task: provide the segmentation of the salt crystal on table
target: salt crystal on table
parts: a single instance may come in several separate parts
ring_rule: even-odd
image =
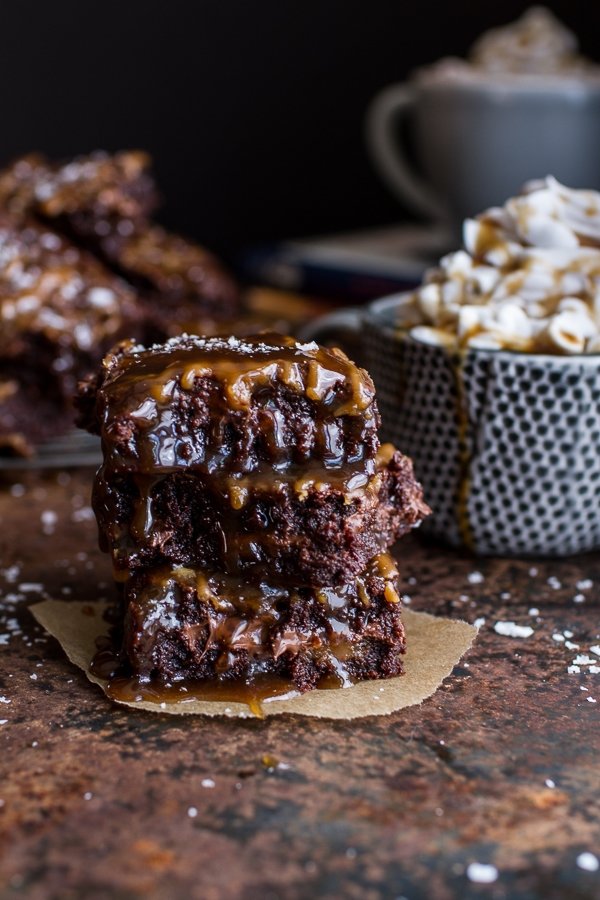
[[[43,534],[49,536],[54,534],[57,518],[56,514],[47,511],[47,513],[42,513],[41,517],[42,526],[42,530]]]
[[[499,634],[505,636],[519,638],[527,638],[534,634],[534,629],[529,626],[522,626],[518,625],[513,621],[508,621],[504,622],[500,621],[494,625],[494,630]]]
[[[496,867],[490,864],[485,864],[474,862],[467,867],[466,873],[469,880],[475,883],[487,884],[495,882],[498,877],[498,871]]]
[[[3,574],[6,581],[11,583],[15,582],[17,578],[20,573],[20,569],[18,565],[13,565],[2,571],[2,575]]]
[[[583,852],[577,857],[576,862],[578,867],[586,871],[595,872],[600,868],[600,863],[597,857],[592,852]]]
[[[577,589],[581,591],[590,590],[593,586],[593,580],[589,579],[583,579],[577,582],[576,585]]]
[[[467,580],[472,584],[481,584],[484,580],[484,576],[481,572],[477,571],[473,571],[467,575]]]

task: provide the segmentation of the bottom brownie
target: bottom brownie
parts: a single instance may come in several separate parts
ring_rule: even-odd
[[[143,572],[133,577],[123,588],[124,619],[122,637],[122,664],[139,681],[170,685],[182,681],[244,682],[269,675],[286,680],[301,693],[319,686],[345,686],[360,680],[383,678],[401,674],[405,642],[397,584],[398,573],[390,556],[383,554],[372,559],[364,573],[346,585],[318,589],[304,588],[292,589],[252,584],[219,573],[207,574],[184,568],[167,568]]]

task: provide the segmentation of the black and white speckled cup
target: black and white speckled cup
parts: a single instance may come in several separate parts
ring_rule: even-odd
[[[394,325],[403,294],[376,301],[363,309],[340,310],[306,328],[302,338],[317,338],[350,331],[360,336],[363,359],[374,380],[383,421],[382,438],[392,442],[412,458],[433,514],[423,526],[430,534],[483,555],[532,555],[561,556],[600,548],[600,354],[567,357],[472,349],[458,353],[412,340]]]

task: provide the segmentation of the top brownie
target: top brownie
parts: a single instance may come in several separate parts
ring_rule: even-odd
[[[314,343],[303,344],[277,334],[263,334],[242,339],[185,336],[148,348],[127,341],[105,358],[101,373],[82,386],[79,401],[81,425],[102,436],[106,464],[114,474],[133,473],[158,476],[181,470],[194,470],[214,477],[218,472],[247,474],[261,469],[264,464],[282,474],[288,468],[314,461],[327,469],[355,465],[360,473],[373,474],[379,442],[377,435],[379,420],[372,380],[339,350],[323,348]]]

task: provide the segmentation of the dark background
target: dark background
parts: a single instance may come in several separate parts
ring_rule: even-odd
[[[483,29],[514,20],[529,4],[522,2],[403,0],[185,0],[84,2],[80,0],[4,0],[0,31],[0,83],[2,119],[1,161],[36,148],[57,157],[103,148],[144,147],[151,151],[166,202],[162,220],[231,256],[240,246],[257,241],[380,224],[406,218],[406,213],[387,193],[371,169],[363,141],[363,115],[369,100],[382,86],[405,78],[412,68],[450,54],[463,55]],[[579,35],[584,53],[600,58],[600,3],[596,0],[547,4]]]

